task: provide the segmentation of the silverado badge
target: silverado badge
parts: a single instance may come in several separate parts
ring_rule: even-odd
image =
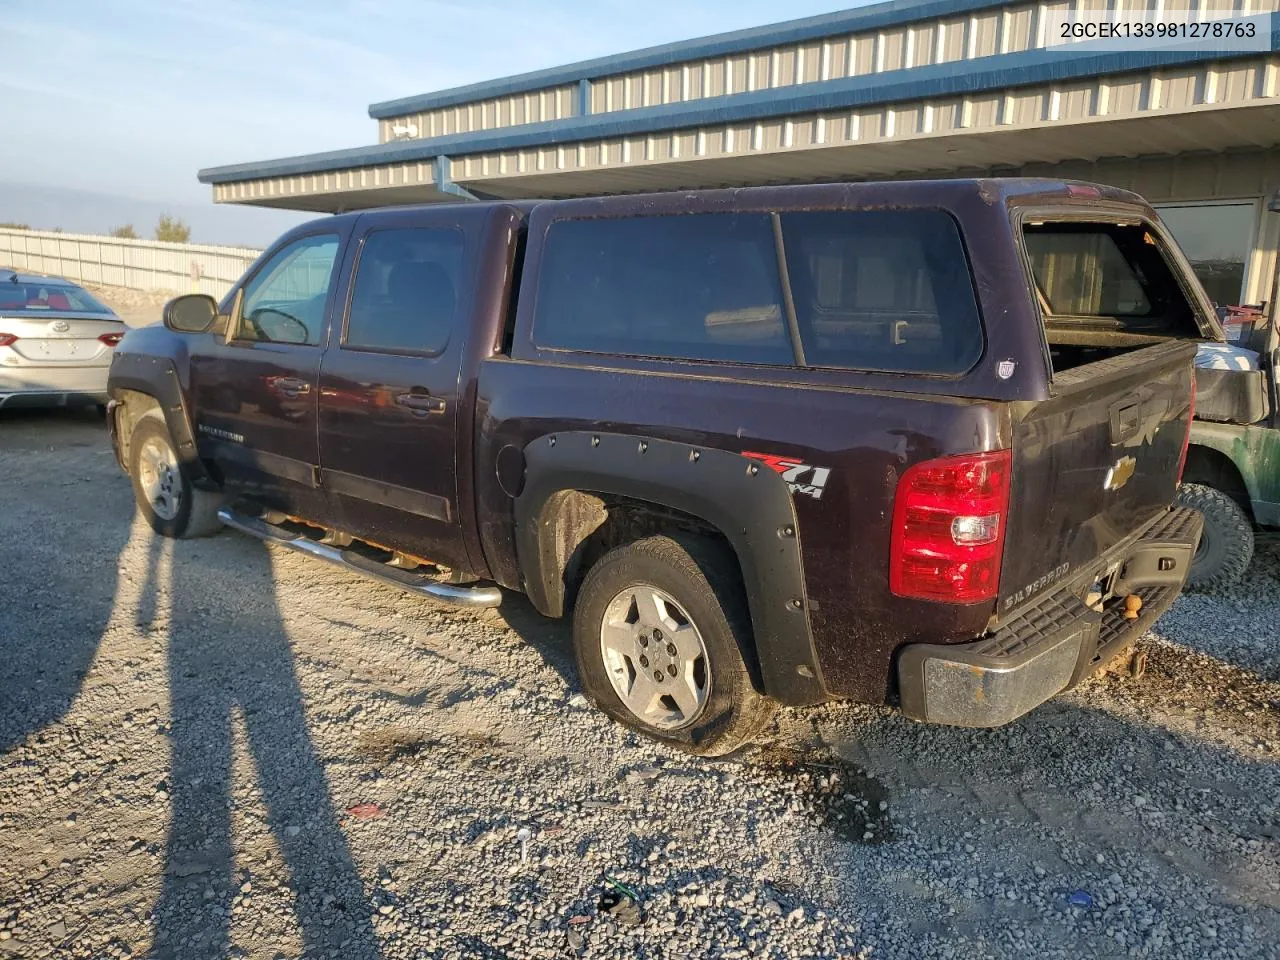
[[[1104,489],[1111,491],[1119,490],[1130,480],[1136,470],[1136,459],[1131,456],[1124,456],[1108,469],[1104,482]]]

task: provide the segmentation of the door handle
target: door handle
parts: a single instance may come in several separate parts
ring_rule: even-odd
[[[273,386],[286,395],[292,397],[304,395],[310,392],[310,383],[303,379],[288,377],[279,377],[272,380]]]
[[[1120,445],[1138,434],[1141,429],[1143,413],[1143,407],[1141,401],[1121,401],[1112,405],[1109,411],[1111,441],[1112,445]]]
[[[444,414],[447,407],[446,401],[440,398],[433,397],[423,392],[409,392],[397,395],[395,399],[397,404],[405,407],[416,413],[431,414]]]

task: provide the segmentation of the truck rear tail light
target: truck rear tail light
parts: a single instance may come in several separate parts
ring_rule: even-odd
[[[10,346],[18,340],[19,338],[15,335],[7,333],[0,333],[0,347],[5,347]]]
[[[899,481],[895,498],[890,561],[890,586],[894,595],[954,603],[973,603],[993,599],[997,596],[1010,489],[1011,453],[1007,450],[934,459],[911,466]]]
[[[106,333],[99,336],[98,340],[110,347],[115,347],[123,338],[123,333]]]
[[[1197,393],[1197,388],[1194,370],[1193,369],[1191,384],[1191,395],[1186,428],[1177,470],[1177,483],[1181,484],[1188,455],[1192,424],[1194,419]]]

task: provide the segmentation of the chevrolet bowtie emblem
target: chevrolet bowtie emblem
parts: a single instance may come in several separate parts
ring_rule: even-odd
[[[1131,456],[1125,456],[1108,469],[1104,483],[1104,489],[1114,491],[1123,487],[1132,477],[1136,468],[1136,459]]]

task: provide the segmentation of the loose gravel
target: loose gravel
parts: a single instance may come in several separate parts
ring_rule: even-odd
[[[133,517],[131,495],[92,413],[0,414],[0,958],[344,958],[882,958],[1280,958],[1280,549],[1264,544],[1248,585],[1223,595],[1184,597],[1143,642],[1150,664],[1141,682],[1110,674],[997,731],[918,726],[883,708],[843,705],[783,713],[766,749],[714,762],[695,760],[629,734],[586,705],[574,679],[566,632],[511,596],[498,616],[448,610],[229,532],[198,542],[159,542]]]

